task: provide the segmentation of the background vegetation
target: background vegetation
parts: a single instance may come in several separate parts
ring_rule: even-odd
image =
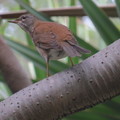
[[[120,30],[120,22],[119,18],[108,18],[103,12],[99,10],[96,6],[91,0],[87,0],[87,3],[83,0],[34,0],[24,0],[25,3],[22,3],[22,0],[11,0],[11,3],[9,3],[9,0],[5,0],[1,2],[0,7],[0,12],[2,13],[14,11],[19,11],[22,9],[28,9],[26,10],[32,13],[33,13],[41,19],[42,15],[33,10],[36,9],[40,9],[45,8],[43,9],[52,8],[59,8],[63,7],[76,6],[83,5],[84,9],[88,15],[89,17],[86,16],[81,18],[79,17],[51,17],[51,19],[55,21],[65,25],[68,26],[77,37],[77,39],[81,46],[86,47],[86,48],[91,50],[93,55],[94,54],[98,51],[104,48],[108,45],[116,40],[120,37],[119,28]],[[8,45],[13,48],[14,51],[19,60],[28,73],[31,77],[32,81],[35,82],[40,80],[46,77],[45,67],[45,63],[42,57],[40,56],[39,55],[35,49],[30,37],[16,25],[7,23],[7,20],[2,20],[0,24],[1,25],[0,30],[0,34],[4,36],[7,40]],[[96,106],[90,109],[88,109],[82,112],[77,113],[66,118],[63,119],[66,120],[119,120],[120,118],[120,97],[116,97],[110,101],[104,103]],[[54,74],[67,68],[70,66],[69,59],[70,58],[66,58],[58,61],[52,61],[50,64],[50,70],[51,74]],[[12,94],[12,93],[7,86],[1,74],[0,77],[0,100],[2,100],[6,98]],[[118,9],[119,7],[119,0],[114,1],[112,0],[94,0],[94,3],[101,5],[115,4],[116,2]],[[91,55],[83,55],[83,57],[81,58],[73,58],[75,64],[77,64],[86,58],[90,56]],[[32,9],[30,7],[26,7],[26,3],[31,6],[31,7],[35,9]],[[44,18],[42,19],[49,20],[51,20],[50,19],[42,17]],[[119,15],[119,10],[118,13]]]

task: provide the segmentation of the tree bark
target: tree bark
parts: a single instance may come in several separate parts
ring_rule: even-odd
[[[3,38],[1,36],[0,39],[0,69],[3,75],[5,80],[12,91],[13,92],[15,93],[16,92],[32,84],[32,83],[26,72],[25,72],[19,63],[16,57],[13,53],[12,51],[5,42]]]
[[[1,120],[57,120],[65,116],[84,109],[88,108],[111,98],[120,94],[120,46],[120,39],[109,46],[105,49],[90,57],[79,64],[69,69],[54,75],[48,78],[34,84],[18,92],[0,103],[0,116]]]

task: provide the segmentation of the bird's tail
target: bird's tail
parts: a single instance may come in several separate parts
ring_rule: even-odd
[[[82,47],[81,47],[77,45],[75,45],[71,47],[75,47],[73,48],[75,49],[80,53],[86,54],[91,53],[91,51]]]
[[[64,42],[63,46],[62,44],[64,51],[69,55],[67,56],[73,57],[77,56],[81,56],[81,54],[86,54],[91,53],[91,51],[81,47],[76,44],[70,44],[66,42]]]

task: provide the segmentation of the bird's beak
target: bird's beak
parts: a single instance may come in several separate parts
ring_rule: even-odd
[[[19,20],[15,19],[17,20],[8,21],[8,22],[18,24],[19,22]]]

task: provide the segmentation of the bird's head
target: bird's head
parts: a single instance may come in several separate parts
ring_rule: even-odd
[[[21,16],[15,20],[11,21],[7,21],[9,22],[17,24],[24,30],[27,32],[31,32],[33,28],[34,24],[37,19],[36,17],[30,14],[26,14]]]

